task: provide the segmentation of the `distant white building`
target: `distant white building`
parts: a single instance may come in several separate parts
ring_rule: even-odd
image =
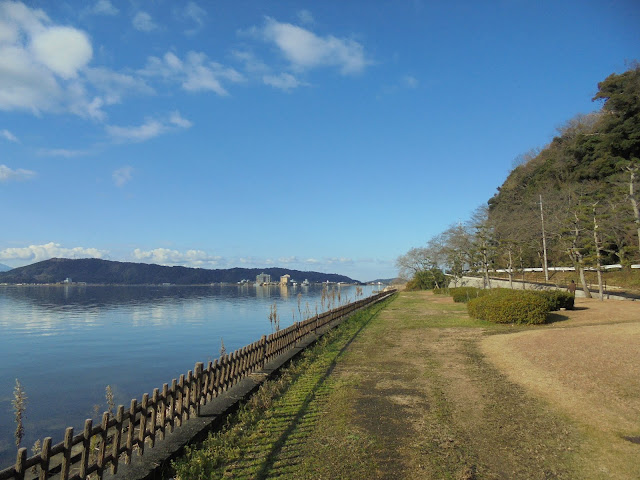
[[[280,285],[284,285],[285,286],[289,285],[290,279],[290,275],[286,274],[285,275],[280,277]]]
[[[266,284],[271,282],[271,277],[269,274],[265,274],[264,272],[256,276],[256,283],[259,284]]]
[[[61,283],[68,284],[72,283],[72,279],[68,277]]]

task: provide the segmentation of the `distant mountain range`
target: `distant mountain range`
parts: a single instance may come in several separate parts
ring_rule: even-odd
[[[4,272],[8,271],[12,269],[13,268],[3,264],[0,264],[0,272]]]
[[[84,282],[90,284],[114,284],[137,285],[168,283],[178,285],[210,284],[215,282],[234,283],[244,280],[255,281],[257,274],[264,273],[271,275],[272,281],[278,281],[281,276],[288,274],[295,280],[300,282],[307,279],[311,282],[334,282],[361,283],[343,275],[306,271],[301,271],[282,268],[248,269],[244,268],[214,269],[191,268],[179,266],[164,266],[152,264],[111,261],[92,258],[88,259],[75,259],[54,258],[47,260],[0,273],[0,283],[16,284],[21,283],[58,283],[68,278],[75,282]]]

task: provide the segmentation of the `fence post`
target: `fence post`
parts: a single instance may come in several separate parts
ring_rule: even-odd
[[[170,433],[174,431],[175,425],[175,417],[177,398],[177,383],[176,379],[172,379],[170,404],[169,411]]]
[[[159,409],[159,389],[155,388],[153,391],[152,400],[152,407],[150,423],[150,428],[149,426],[150,434],[150,445],[152,449],[155,445],[156,430],[157,420],[157,413]]]
[[[123,425],[124,407],[123,405],[119,405],[117,410],[116,417],[116,432],[113,439],[112,450],[112,455],[113,457],[111,469],[111,473],[114,474],[117,472],[120,450],[122,430]]]
[[[178,427],[182,426],[183,415],[184,407],[184,393],[185,377],[182,373],[179,378],[178,384],[179,394],[176,398],[176,418]]]
[[[41,467],[39,479],[42,480],[46,480],[48,477],[48,473],[50,462],[50,457],[51,445],[52,437],[46,437],[43,442],[42,450],[41,455]]]
[[[27,453],[27,449],[23,447],[18,450],[16,460],[15,469],[16,473],[15,480],[23,480],[25,476]]]
[[[104,461],[106,453],[106,449],[108,437],[108,425],[110,417],[110,413],[108,411],[103,413],[103,416],[101,426],[102,430],[101,435],[101,439],[99,447],[97,466],[98,464],[98,477],[102,478],[104,467]]]
[[[127,450],[125,460],[125,464],[130,464],[133,451],[134,443],[135,419],[137,406],[137,402],[136,398],[131,400],[129,415],[129,422],[127,436]]]
[[[262,335],[260,342],[261,346],[261,354],[262,356],[260,366],[263,370],[266,364],[266,345],[267,347],[266,340],[266,335]]]
[[[64,445],[63,458],[61,468],[61,477],[63,480],[67,480],[69,475],[70,469],[70,462],[72,445],[73,433],[73,427],[69,427],[65,430],[64,441]]]
[[[194,389],[195,397],[195,416],[200,416],[200,406],[202,394],[202,379],[204,363],[202,362],[197,362],[194,368],[195,376],[194,374],[195,390]]]
[[[87,477],[87,473],[89,458],[91,451],[91,443],[92,419],[86,419],[85,421],[83,435],[83,447],[81,459],[80,477],[84,479]]]
[[[168,400],[168,384],[164,382],[162,392],[162,399],[161,404],[162,408],[160,411],[161,434],[163,440],[166,436],[166,424]]]
[[[144,451],[146,432],[147,428],[146,428],[148,412],[148,402],[149,396],[147,392],[143,396],[141,406],[142,407],[140,419],[139,440],[138,453],[139,457],[143,455]]]
[[[191,416],[191,408],[193,400],[193,373],[190,369],[187,373],[187,377],[186,379],[185,386],[188,392],[186,396],[187,401],[186,408],[186,420],[189,420]],[[185,397],[183,393],[183,398]]]

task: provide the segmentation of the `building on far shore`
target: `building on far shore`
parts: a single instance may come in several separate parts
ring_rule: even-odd
[[[263,273],[260,274],[256,276],[256,282],[258,285],[263,284],[267,284],[271,282],[271,275]]]
[[[289,274],[285,274],[285,275],[280,277],[280,285],[287,286],[289,285],[290,280],[290,276]]]

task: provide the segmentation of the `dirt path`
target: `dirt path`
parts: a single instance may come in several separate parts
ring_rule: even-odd
[[[556,406],[557,399],[541,395],[521,380],[529,374],[523,368],[518,375],[504,373],[523,358],[533,355],[532,363],[544,365],[556,356],[547,353],[545,359],[535,358],[535,351],[562,351],[554,346],[549,350],[541,348],[539,333],[557,335],[560,321],[535,332],[536,346],[529,345],[528,331],[511,335],[492,335],[513,332],[511,327],[480,324],[468,318],[463,305],[455,305],[448,299],[421,292],[403,293],[357,337],[332,374],[341,385],[339,402],[335,394],[329,397],[325,415],[311,437],[320,445],[329,440],[341,450],[353,447],[352,455],[342,454],[349,462],[376,463],[375,478],[460,479],[634,478],[628,470],[594,469],[602,444],[590,440],[588,428],[564,409]],[[483,342],[489,340],[509,338],[520,340],[514,348],[521,356],[506,355],[512,363],[498,362],[486,350],[495,347],[498,351],[510,342],[494,342],[489,348]],[[576,311],[559,318],[569,327],[574,323],[597,323],[597,318],[566,319]],[[318,466],[318,478],[331,478],[332,460]],[[358,437],[356,442],[347,443],[335,440],[347,432]],[[564,371],[568,366],[562,360],[554,369]],[[340,478],[359,478],[344,470]],[[567,340],[558,334],[553,340],[562,344]],[[596,462],[585,463],[585,455],[590,455]],[[637,446],[627,441],[625,446],[632,449]],[[631,416],[636,404],[627,407]],[[603,334],[594,332],[589,338]]]

